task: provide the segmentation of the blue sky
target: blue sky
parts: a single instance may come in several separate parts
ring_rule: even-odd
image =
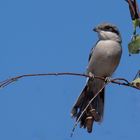
[[[139,68],[140,70],[139,55],[128,56],[128,52],[127,45],[130,40],[132,33],[132,25],[127,4],[122,0],[105,0],[107,1],[99,0],[98,1],[92,0],[85,1],[77,0],[33,0],[4,0],[0,2],[0,44],[1,48],[0,55],[0,79],[1,81],[9,77],[23,74],[34,73],[61,72],[73,72],[84,73],[87,65],[88,56],[91,48],[97,41],[97,35],[91,30],[98,24],[104,22],[109,22],[117,25],[121,32],[123,40],[123,55],[119,67],[113,77],[124,77],[131,81]],[[70,116],[70,111],[73,104],[80,93],[85,83],[86,78],[77,77],[64,76],[60,77],[35,77],[23,79],[3,89],[0,89],[0,140],[7,140],[62,140],[71,139],[69,136],[72,128],[74,124],[74,120]],[[91,139],[106,140],[110,139],[117,140],[126,140],[138,139],[140,136],[139,129],[140,131],[140,92],[134,89],[116,85],[110,84],[106,89],[105,115],[102,124],[95,124],[93,133],[89,134],[83,129],[77,128],[72,139],[75,140],[80,139],[80,140]],[[137,0],[139,4],[140,6],[140,0]]]

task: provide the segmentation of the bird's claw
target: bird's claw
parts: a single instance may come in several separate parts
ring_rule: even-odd
[[[93,73],[89,72],[89,78],[92,80],[94,80],[95,77]]]
[[[106,77],[105,79],[105,83],[110,83],[111,81],[111,77]]]

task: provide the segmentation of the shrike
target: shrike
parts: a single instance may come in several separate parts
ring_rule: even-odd
[[[107,23],[103,23],[94,28],[93,30],[98,33],[99,40],[96,42],[94,49],[93,47],[89,56],[89,61],[87,69],[87,74],[93,73],[92,74],[94,75],[106,78],[106,77],[110,77],[116,69],[120,61],[121,56],[122,52],[121,43],[122,42],[120,33],[117,27],[111,24]],[[103,117],[104,111],[104,96],[105,89],[103,89],[99,95],[93,101],[82,116],[80,120],[80,126],[86,128],[89,133],[92,132],[93,121],[94,122],[101,122]],[[89,102],[98,91],[103,87],[104,83],[105,82],[99,79],[88,79],[86,85],[83,90],[81,94],[78,98],[75,104],[72,109],[71,114],[74,117],[78,118]]]

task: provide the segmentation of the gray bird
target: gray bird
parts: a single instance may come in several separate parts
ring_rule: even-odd
[[[95,28],[93,30],[98,33],[99,40],[97,42],[94,48],[93,47],[89,56],[89,61],[87,69],[87,74],[91,74],[102,77],[106,78],[111,76],[114,72],[119,64],[122,52],[121,43],[122,42],[120,33],[117,27],[111,24],[107,23],[104,23],[99,25]],[[103,89],[100,94],[96,97],[87,109],[85,113],[84,113],[79,121],[80,121],[80,127],[88,128],[87,129],[87,130],[90,134],[92,132],[92,128],[93,124],[94,121],[99,122],[101,122],[103,117],[104,111],[104,97],[105,89]],[[83,90],[81,94],[78,98],[72,109],[71,114],[77,121],[78,118],[89,102],[98,91],[103,87],[104,83],[105,82],[99,79],[95,79],[88,78],[86,85]]]

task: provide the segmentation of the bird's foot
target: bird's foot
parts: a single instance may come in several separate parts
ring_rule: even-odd
[[[105,83],[110,83],[111,81],[111,77],[106,77],[105,79]]]
[[[89,72],[89,78],[92,80],[94,80],[95,77],[93,73]]]

